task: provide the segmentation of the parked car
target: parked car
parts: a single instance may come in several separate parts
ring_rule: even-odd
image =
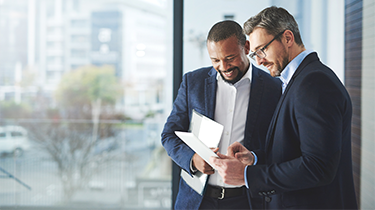
[[[6,154],[12,154],[16,157],[18,157],[22,156],[23,152],[29,149],[30,148],[30,144],[27,133],[27,130],[20,126],[2,126],[4,127],[0,127],[0,153],[1,155]]]

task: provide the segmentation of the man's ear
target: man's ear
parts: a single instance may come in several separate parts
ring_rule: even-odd
[[[294,42],[295,41],[294,39],[294,35],[292,31],[288,30],[287,29],[284,33],[284,35],[286,42],[287,46],[291,46]]]
[[[247,55],[248,55],[250,51],[250,44],[249,40],[246,40],[244,48],[246,56]]]

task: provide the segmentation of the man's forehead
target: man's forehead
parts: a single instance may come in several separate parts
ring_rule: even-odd
[[[237,52],[241,48],[238,43],[237,40],[234,40],[229,38],[229,39],[222,40],[217,42],[212,41],[208,41],[207,43],[207,47],[210,51],[210,49],[221,51],[230,51],[237,50]]]
[[[266,43],[267,45],[267,41],[269,41],[269,37],[271,36],[265,29],[261,28],[257,28],[256,30],[255,28],[253,32],[249,34],[250,48],[252,51],[257,50],[264,46]]]

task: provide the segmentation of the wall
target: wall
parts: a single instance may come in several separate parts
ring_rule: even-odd
[[[373,209],[375,205],[375,201],[374,197],[375,193],[375,157],[374,153],[375,149],[375,111],[374,107],[375,99],[375,24],[375,1],[371,0],[363,0],[362,45],[362,74],[361,78],[362,82],[361,103],[361,142],[362,146],[361,149],[362,153],[361,160],[361,196],[360,201],[361,205],[361,209]]]
[[[346,0],[345,3],[345,85],[351,97],[353,109],[352,122],[352,146],[353,168],[354,180],[357,196],[357,201],[359,201],[360,193],[360,181],[361,159],[361,82],[362,66],[361,62],[362,56],[362,0]]]

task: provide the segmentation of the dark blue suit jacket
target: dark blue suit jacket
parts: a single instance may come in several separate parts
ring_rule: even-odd
[[[265,165],[251,166],[247,168],[247,178],[252,196],[263,196],[266,209],[282,209],[286,208],[309,209],[356,209],[357,205],[355,195],[352,172],[351,139],[351,126],[352,106],[350,98],[345,88],[332,70],[321,63],[316,53],[312,53],[306,57],[296,71],[283,94],[275,111],[267,136],[267,142],[265,151],[255,151],[259,158],[265,161]]]
[[[217,78],[216,80],[217,73],[213,66],[196,70],[185,74],[173,106],[173,110],[167,120],[162,133],[162,143],[168,154],[172,159],[176,163],[184,170],[191,174],[190,167],[190,162],[194,152],[175,135],[173,131],[188,131],[192,112],[193,109],[206,116],[212,119],[214,118],[216,100]],[[260,149],[264,149],[266,133],[274,111],[281,94],[281,84],[280,80],[273,78],[267,73],[252,65],[252,77],[249,104],[247,116],[244,145],[250,150]],[[203,198],[186,184],[182,178],[180,181],[179,190],[176,202],[175,209],[198,209]],[[261,207],[254,201],[253,206]]]

